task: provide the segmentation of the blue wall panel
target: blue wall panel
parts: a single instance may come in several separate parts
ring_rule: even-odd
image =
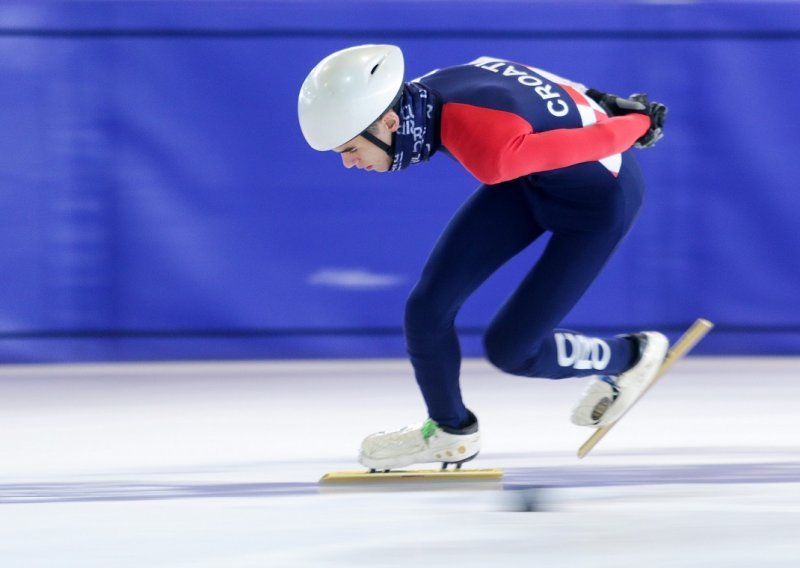
[[[800,308],[796,298],[800,261],[796,229],[800,211],[793,94],[800,91],[800,5],[793,3],[708,2],[683,4],[555,2],[349,2],[94,2],[6,3],[0,6],[0,240],[0,361],[38,361],[355,356],[402,356],[401,324],[404,300],[441,228],[478,183],[445,156],[395,175],[344,171],[337,157],[308,149],[297,127],[295,96],[305,75],[322,56],[348,45],[372,42],[398,43],[405,51],[409,77],[486,54],[521,60],[602,89],[623,93],[645,90],[671,107],[666,137],[655,150],[639,153],[649,185],[644,209],[629,239],[566,323],[574,328],[610,333],[656,327],[675,333],[699,315],[717,321],[718,327],[699,352],[737,354],[799,354]],[[499,271],[465,306],[459,320],[466,355],[480,355],[479,332],[536,257],[540,243]]]

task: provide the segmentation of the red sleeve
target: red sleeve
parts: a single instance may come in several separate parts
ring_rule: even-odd
[[[596,161],[629,149],[649,128],[650,122],[648,116],[636,114],[610,118],[586,127],[569,129],[560,129],[536,133],[525,119],[513,113],[460,103],[447,103],[442,110],[441,131],[442,143],[463,166],[482,183],[495,184],[533,173],[561,168],[584,162]]]

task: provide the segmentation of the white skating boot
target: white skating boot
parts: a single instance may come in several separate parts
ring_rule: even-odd
[[[571,419],[573,423],[582,426],[596,427],[608,425],[616,421],[639,399],[655,378],[668,352],[669,342],[663,334],[656,332],[643,332],[633,336],[639,341],[640,358],[633,367],[617,376],[600,376],[593,378],[573,410]]]
[[[441,462],[444,470],[448,464],[456,464],[457,468],[477,455],[481,445],[477,418],[470,412],[472,423],[466,427],[459,429],[443,427],[430,419],[419,425],[409,426],[397,431],[374,433],[363,440],[360,451],[359,462],[371,470],[389,470],[418,463]]]

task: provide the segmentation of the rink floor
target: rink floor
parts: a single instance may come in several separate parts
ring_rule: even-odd
[[[359,469],[354,457],[361,438],[370,432],[421,421],[425,416],[407,361],[341,361],[49,366],[5,366],[0,371],[0,565],[5,568],[115,567],[184,568],[404,566],[689,567],[800,567],[800,437],[797,423],[800,398],[800,358],[691,358],[680,363],[583,461],[574,454],[591,431],[572,426],[567,417],[585,382],[532,380],[505,376],[478,359],[464,362],[462,384],[466,402],[480,418],[485,449],[470,468],[504,468],[503,482],[455,485],[390,485],[368,488],[327,488],[317,483],[325,471]]]

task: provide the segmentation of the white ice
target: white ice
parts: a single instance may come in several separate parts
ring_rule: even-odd
[[[363,435],[420,421],[426,416],[408,363],[401,361],[340,361],[48,366],[6,366],[0,370],[0,562],[2,568],[114,567],[177,568],[413,566],[679,567],[800,567],[800,443],[797,420],[800,397],[800,358],[691,358],[678,364],[586,459],[578,460],[574,453],[591,431],[570,425],[568,415],[585,382],[511,378],[474,359],[463,363],[464,399],[480,418],[485,450],[469,467],[500,467],[506,470],[505,484],[433,489],[388,486],[377,491],[320,490],[316,482],[325,471],[360,468],[353,458]]]

